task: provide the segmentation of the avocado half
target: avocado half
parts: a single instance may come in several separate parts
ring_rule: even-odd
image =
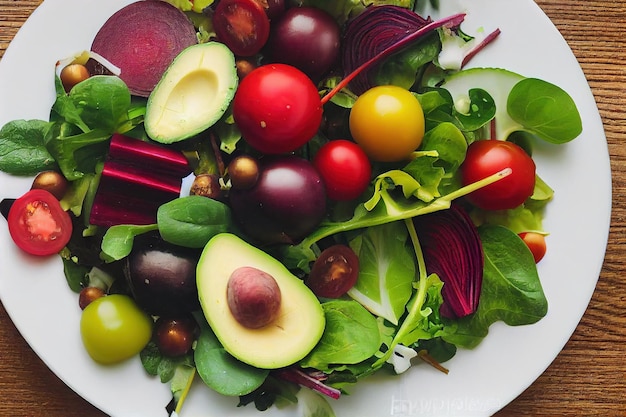
[[[223,233],[215,236],[207,244],[199,260],[197,270],[197,285],[201,307],[209,324],[226,351],[241,361],[258,368],[275,369],[290,365],[304,358],[315,346],[321,338],[325,325],[325,317],[320,302],[303,281],[289,272],[285,266],[269,255],[232,234]],[[271,275],[279,286],[282,298],[278,318],[264,327],[257,329],[252,329],[242,326],[231,314],[227,300],[227,284],[233,271],[243,266],[254,267]]]
[[[144,123],[147,135],[154,141],[167,144],[180,141],[194,136],[210,127],[219,120],[227,109],[234,96],[238,83],[234,54],[223,44],[216,41],[189,46],[176,56],[148,98]]]

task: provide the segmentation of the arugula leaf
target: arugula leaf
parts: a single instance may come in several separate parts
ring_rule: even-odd
[[[506,227],[517,234],[530,231],[543,234],[546,234],[543,228],[543,221],[544,209],[553,196],[554,192],[539,176],[536,176],[535,189],[532,196],[527,199],[525,203],[518,207],[508,210],[500,210],[490,211],[475,209],[470,213],[473,220],[476,225],[487,224],[500,225]]]
[[[80,178],[87,173],[94,172],[97,164],[104,160],[108,147],[108,141],[111,135],[108,132],[100,130],[91,130],[87,132],[77,134],[68,123],[63,122],[52,124],[46,135],[45,141],[48,151],[53,155],[65,177],[70,181],[73,181]]]
[[[83,204],[87,195],[89,190],[93,187],[92,182],[96,176],[93,174],[87,174],[81,178],[70,183],[70,187],[59,202],[64,210],[70,210],[76,217],[80,216],[83,210]]]
[[[13,175],[30,176],[46,170],[53,169],[56,167],[56,161],[46,148],[44,139],[49,123],[41,120],[15,120],[9,122],[0,129],[0,170]]]
[[[213,3],[213,0],[165,0],[169,3],[183,11],[192,11],[197,13],[201,13],[202,11]]]
[[[407,327],[407,330],[403,337],[398,340],[401,345],[409,346],[423,340],[429,340],[436,336],[443,327],[439,312],[440,307],[443,303],[443,298],[441,292],[443,283],[437,275],[433,274],[426,277],[426,296],[423,304],[421,308],[421,313],[412,324],[411,328]],[[416,299],[412,299],[407,308],[410,312],[412,308],[412,304]]]

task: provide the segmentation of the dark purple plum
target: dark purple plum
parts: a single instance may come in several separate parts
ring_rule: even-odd
[[[136,238],[131,252],[125,261],[124,272],[132,294],[138,305],[145,311],[156,316],[166,315],[171,316],[193,312],[199,308],[199,304],[196,281],[196,267],[200,255],[200,251],[170,244],[164,241],[156,234],[148,234]]]
[[[270,20],[279,18],[283,14],[285,10],[285,0],[266,0],[267,5],[265,6],[265,10],[267,15]]]
[[[290,155],[267,158],[260,160],[260,175],[255,185],[248,189],[231,189],[229,198],[234,217],[244,232],[250,237],[262,244],[285,243],[297,243],[317,227],[325,215],[326,209],[326,192],[320,176],[312,165],[305,159]]]
[[[267,50],[274,61],[292,65],[299,69],[316,81],[330,69],[337,61],[340,49],[340,28],[333,18],[323,10],[311,7],[292,7],[287,10],[272,26],[267,44]]]

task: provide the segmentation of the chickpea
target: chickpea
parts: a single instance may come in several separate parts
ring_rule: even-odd
[[[74,86],[80,82],[85,80],[91,76],[88,70],[84,65],[80,64],[69,64],[61,70],[60,77],[62,83],[66,92],[69,92]]]
[[[237,73],[240,80],[242,79],[257,67],[257,66],[254,62],[249,59],[243,58],[239,59],[237,59],[236,64]]]
[[[190,195],[197,195],[219,200],[222,195],[222,191],[219,182],[219,177],[216,175],[206,174],[202,174],[197,176],[194,180],[190,190]]]
[[[92,302],[97,299],[106,295],[104,291],[97,287],[85,287],[80,291],[79,296],[79,307],[83,310]]]
[[[38,174],[33,181],[31,189],[42,189],[47,191],[54,195],[58,200],[62,199],[68,187],[68,182],[66,178],[61,174],[55,171],[45,171]]]
[[[248,189],[254,186],[258,180],[260,173],[260,169],[258,161],[253,157],[242,155],[233,159],[228,166],[228,172],[233,188],[240,189]]]

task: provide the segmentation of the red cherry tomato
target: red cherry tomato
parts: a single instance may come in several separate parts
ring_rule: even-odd
[[[466,197],[475,206],[488,210],[512,209],[522,204],[534,192],[535,178],[535,164],[531,157],[520,147],[511,142],[499,140],[479,140],[469,145],[465,160],[460,168],[463,185],[467,185],[483,179],[506,168],[513,170],[510,175],[494,183],[473,192]]]
[[[338,244],[330,247],[323,251],[315,262],[308,277],[305,281],[306,285],[319,297],[337,298],[345,294],[348,290],[354,286],[357,280],[359,271],[359,261],[357,255],[350,247]]]
[[[69,241],[72,233],[72,222],[68,213],[62,209],[59,202],[50,192],[40,189],[35,189],[28,192],[14,202],[8,214],[8,224],[10,235],[18,247],[28,253],[40,256],[52,255],[61,251]]]
[[[257,68],[248,74],[240,83],[233,101],[233,113],[234,119],[244,138],[252,147],[265,154],[278,154],[291,152],[302,146],[316,134],[322,119],[322,106],[317,88],[304,73],[292,66],[281,64],[269,64]]]
[[[320,174],[325,185],[328,198],[339,201],[355,199],[363,193],[370,182],[371,176],[371,165],[369,160],[363,149],[353,142],[346,140],[333,140],[323,145],[314,157],[313,164]]]
[[[536,264],[545,256],[547,249],[545,238],[545,236],[539,233],[533,232],[526,232],[518,234],[520,237],[528,247],[530,249]]]
[[[232,50],[234,54],[242,56],[251,56],[256,54],[265,44],[269,36],[270,28],[269,19],[263,7],[256,0],[221,0],[218,4],[213,15],[213,26],[218,39],[225,44]]]

